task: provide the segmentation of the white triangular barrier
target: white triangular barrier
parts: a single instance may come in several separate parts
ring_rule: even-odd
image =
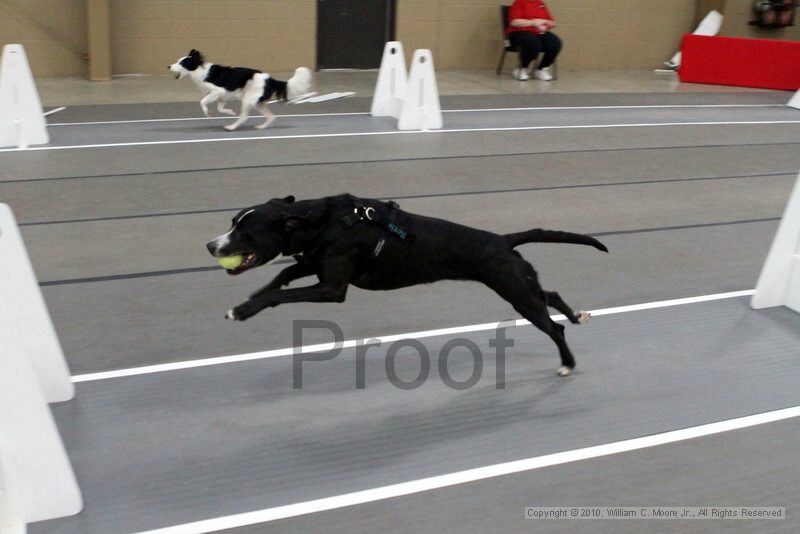
[[[787,106],[792,107],[798,109],[800,109],[800,90],[798,90],[795,94],[790,100],[787,104]]]
[[[25,148],[30,145],[45,144],[50,142],[46,122],[38,94],[23,46],[18,44],[9,44],[3,47],[2,59],[0,61],[0,147],[14,147]]]
[[[398,41],[389,41],[385,45],[371,108],[371,115],[376,117],[387,116],[398,118],[405,95],[407,83],[407,77],[404,53],[402,43]]]
[[[722,26],[724,16],[715,10],[711,10],[704,18],[693,33],[694,35],[709,36],[714,36],[718,34]],[[671,59],[668,63],[676,67],[680,67],[682,59],[682,54],[679,50]]]
[[[25,524],[77,514],[82,508],[81,494],[66,452],[33,368],[24,357],[23,348],[13,336],[0,344],[0,532],[25,532]],[[5,322],[14,311],[4,305],[0,310],[0,320]]]
[[[0,346],[7,347],[13,340],[20,349],[22,357],[29,361],[38,379],[44,396],[48,402],[62,402],[74,397],[74,386],[55,330],[12,211],[6,204],[0,204],[0,308],[6,310],[8,316],[0,324]]]
[[[12,212],[6,204],[0,204],[0,533],[24,534],[29,523],[77,514],[83,507],[81,494],[62,441],[48,406],[48,402],[67,400],[73,396],[73,387],[61,349]]]
[[[430,50],[421,49],[414,52],[407,84],[407,90],[403,100],[397,127],[401,130],[418,129],[422,130],[437,129],[442,127],[442,117],[432,55]]]
[[[751,306],[756,309],[778,306],[786,306],[800,313],[800,174],[797,180],[757,283],[756,291],[751,301]]]

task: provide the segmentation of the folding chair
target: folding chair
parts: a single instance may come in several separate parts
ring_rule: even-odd
[[[505,34],[505,30],[508,26],[509,21],[508,18],[508,13],[511,6],[505,5],[500,5],[501,23],[501,29],[503,37],[503,40],[500,57],[496,71],[497,77],[501,74],[503,67],[506,53],[511,52],[518,53],[518,48],[512,45]],[[557,63],[555,61],[552,66],[552,75],[554,80],[558,79]]]

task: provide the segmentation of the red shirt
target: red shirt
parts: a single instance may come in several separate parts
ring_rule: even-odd
[[[509,9],[508,18],[509,22],[515,19],[539,19],[554,20],[545,3],[540,0],[515,0]],[[515,27],[509,25],[506,29],[506,35],[514,31],[527,31],[538,35],[541,33],[535,26]]]

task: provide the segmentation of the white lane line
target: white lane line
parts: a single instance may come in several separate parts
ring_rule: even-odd
[[[46,117],[52,114],[62,111],[66,109],[66,106],[62,106],[64,107],[59,107],[43,113],[43,116]],[[52,123],[51,125],[48,126],[52,126]]]
[[[329,351],[338,346],[331,342],[300,347],[296,348],[292,347],[258,352],[185,361],[86,374],[72,376],[72,382],[79,383],[126,377],[216,365],[289,356],[298,353],[309,353]],[[660,301],[594,310],[590,311],[593,317],[699,303],[754,295],[754,290],[739,291]],[[344,341],[339,347],[346,349],[357,347],[368,340],[377,340],[383,343],[389,343],[405,339],[417,339],[490,330],[496,329],[502,323],[496,322],[463,326]],[[502,321],[503,327],[531,325],[527,320],[518,319],[514,321]],[[563,315],[552,315],[552,319],[558,321],[566,320]]]
[[[456,109],[442,110],[442,113],[465,113],[498,112],[566,110],[602,110],[625,109],[668,109],[705,108],[709,109],[730,108],[779,108],[784,109],[786,105],[770,104],[728,104],[708,105],[698,104],[696,105],[653,105],[587,106],[555,106],[498,108]],[[213,117],[192,117],[98,121],[74,122],[49,124],[49,126],[75,126],[121,124],[140,123],[221,120],[233,120],[228,116],[217,116]],[[281,114],[277,117],[322,117],[355,116],[369,115],[369,112],[338,112],[336,113]],[[262,118],[262,115],[251,115],[247,118]]]
[[[220,116],[206,117],[201,117],[164,118],[152,119],[117,120],[107,121],[93,121],[81,122],[59,123],[51,124],[48,126],[77,126],[98,125],[121,124],[143,123],[166,122],[199,121],[222,121],[224,120],[233,121],[232,116]],[[275,115],[278,117],[308,117],[331,116],[369,115],[369,112],[343,112],[341,113],[303,114],[287,114]],[[263,118],[263,115],[248,115],[248,119],[257,118]]]
[[[38,146],[24,149],[28,151],[43,151],[77,149],[164,145],[243,141],[259,141],[326,138],[362,137],[388,135],[422,135],[481,132],[587,129],[633,128],[642,127],[709,126],[800,124],[800,120],[781,120],[779,121],[714,121],[692,122],[638,123],[583,125],[524,126],[518,127],[464,128],[422,131],[406,130],[407,131],[395,130],[365,132],[282,135],[173,140],[169,141],[148,141],[96,144],[53,146]],[[19,148],[2,148],[0,152],[20,152]]]
[[[655,447],[800,417],[800,406],[787,408],[636,438],[482,467],[345,494],[250,512],[220,517],[143,532],[138,534],[201,534],[239,527],[258,524],[383,500],[523,472]]]

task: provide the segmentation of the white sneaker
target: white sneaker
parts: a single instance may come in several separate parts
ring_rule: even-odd
[[[520,81],[526,81],[530,79],[529,72],[528,74],[528,69],[524,68],[518,68],[513,69],[513,74],[514,78]]]
[[[536,69],[533,74],[536,79],[544,81],[551,81],[553,78],[551,74],[545,69]]]

